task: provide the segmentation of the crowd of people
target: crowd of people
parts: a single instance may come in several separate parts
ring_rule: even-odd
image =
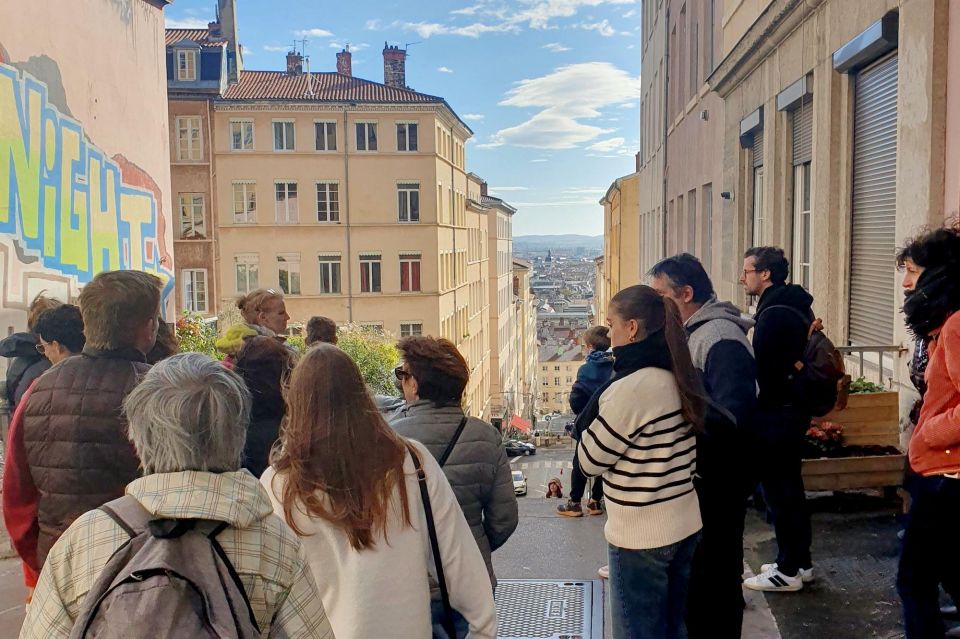
[[[161,320],[160,280],[143,272],[102,272],[83,288],[76,306],[40,295],[30,308],[28,331],[0,341],[0,354],[11,357],[6,388],[14,412],[8,432],[3,490],[3,515],[31,590],[22,637],[91,636],[193,636],[204,628],[235,637],[496,637],[494,552],[511,537],[519,521],[509,463],[496,429],[461,408],[471,369],[451,341],[419,335],[398,342],[401,363],[394,371],[399,397],[374,396],[354,361],[336,346],[336,323],[320,316],[307,323],[307,352],[298,354],[283,339],[289,319],[281,292],[262,289],[237,300],[244,320],[218,340],[223,362],[199,353],[178,353],[172,327]],[[648,272],[649,284],[623,288],[609,302],[606,327],[592,328],[584,337],[591,350],[571,393],[576,445],[569,498],[557,511],[568,518],[604,512],[613,635],[618,639],[740,638],[745,588],[793,593],[813,581],[812,536],[801,471],[802,441],[812,418],[828,411],[838,399],[842,370],[825,355],[833,353],[806,289],[789,283],[789,262],[779,247],[757,247],[745,253],[740,282],[757,303],[752,319],[717,297],[707,272],[695,257],[685,253],[664,259]],[[918,342],[910,371],[922,398],[912,412],[907,485],[912,497],[897,582],[908,639],[947,636],[939,607],[939,589],[960,597],[960,564],[948,549],[960,513],[960,232],[943,227],[910,240],[896,258],[904,274],[906,324]],[[743,581],[743,537],[746,502],[759,483],[774,527],[779,554]],[[552,478],[549,496],[563,497],[562,481]]]

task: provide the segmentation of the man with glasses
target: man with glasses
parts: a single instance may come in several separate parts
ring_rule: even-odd
[[[814,579],[810,550],[812,533],[801,472],[802,464],[801,456],[804,437],[812,418],[801,400],[794,380],[797,363],[803,359],[811,325],[815,319],[812,309],[813,298],[802,286],[786,283],[789,273],[789,263],[782,249],[774,247],[754,247],[745,253],[740,281],[748,295],[759,296],[752,344],[757,364],[758,406],[752,431],[755,438],[759,477],[768,509],[774,525],[778,548],[776,562],[761,565],[761,574],[745,580],[744,585],[752,590],[788,592],[798,591]]]
[[[23,433],[23,412],[34,389],[35,381],[23,395],[8,428],[2,491],[4,522],[10,536],[12,545],[23,560],[24,583],[30,594],[36,585],[40,566],[36,563],[37,521],[37,509],[40,495],[29,471]],[[83,322],[80,310],[77,306],[64,304],[42,313],[37,320],[34,329],[38,339],[35,350],[50,362],[54,371],[62,361],[81,352],[85,343]]]

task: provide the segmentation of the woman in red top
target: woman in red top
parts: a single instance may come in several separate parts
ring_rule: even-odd
[[[903,309],[908,328],[917,338],[928,338],[929,361],[925,373],[926,391],[917,424],[909,443],[910,468],[921,477],[912,491],[910,518],[905,531],[897,581],[898,591],[903,603],[907,639],[927,639],[947,636],[939,608],[939,587],[941,583],[954,595],[960,573],[960,555],[951,551],[960,529],[960,311],[960,243],[960,229],[938,228],[910,241],[898,255],[898,262],[905,272],[904,286],[907,290]]]

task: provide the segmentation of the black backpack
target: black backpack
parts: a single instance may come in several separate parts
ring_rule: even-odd
[[[202,520],[154,519],[133,497],[124,496],[101,507],[130,537],[111,557],[84,600],[69,638],[125,639],[135,637],[148,637],[160,639],[200,638],[209,639],[257,639],[261,636],[250,604],[238,575],[215,537],[229,524]]]
[[[808,327],[808,336],[802,359],[793,365],[797,372],[793,376],[795,387],[794,396],[807,413],[814,417],[821,417],[836,409],[841,409],[846,406],[850,378],[846,375],[843,356],[823,331],[822,321],[818,319],[811,320],[802,312],[794,307],[783,305],[774,305],[763,310],[763,312],[773,309],[787,309],[796,315]]]

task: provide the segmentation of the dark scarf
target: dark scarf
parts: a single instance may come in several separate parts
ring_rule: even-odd
[[[956,278],[955,269],[950,266],[941,266],[924,270],[917,282],[915,289],[906,293],[903,310],[908,328],[915,337],[927,337],[942,326],[951,313],[960,309],[960,287]]]
[[[652,367],[671,371],[672,367],[669,349],[666,342],[664,331],[660,330],[654,333],[643,340],[625,345],[613,348],[614,362],[614,374],[610,380],[598,388],[593,394],[585,407],[576,418],[573,431],[578,440],[582,434],[599,415],[599,399],[606,388],[616,381],[644,368]]]

